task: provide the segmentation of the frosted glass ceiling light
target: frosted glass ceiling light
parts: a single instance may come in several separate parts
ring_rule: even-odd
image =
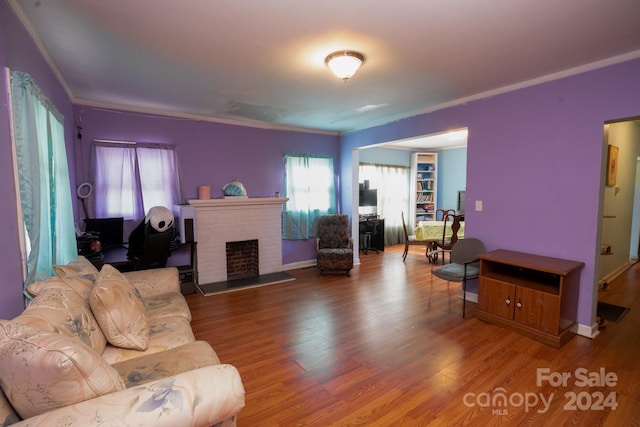
[[[364,62],[364,56],[358,52],[345,50],[331,53],[325,58],[325,63],[334,74],[346,82],[351,77],[352,77]]]

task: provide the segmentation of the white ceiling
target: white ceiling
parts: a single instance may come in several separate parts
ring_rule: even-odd
[[[374,147],[378,147],[400,149],[415,151],[416,150],[424,150],[449,149],[466,147],[468,136],[468,129],[457,129],[445,132],[398,140],[390,141],[383,143],[374,145]],[[371,148],[369,147],[362,148]]]
[[[640,56],[640,0],[394,0],[321,0],[8,0],[58,74],[75,104],[161,113],[272,128],[298,128],[337,133],[366,128],[484,96]],[[340,49],[356,50],[366,55],[366,62],[352,79],[345,83],[331,74],[324,64],[325,55]]]

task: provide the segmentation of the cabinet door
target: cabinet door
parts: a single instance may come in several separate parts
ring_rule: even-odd
[[[514,285],[504,282],[480,276],[479,280],[478,299],[478,309],[503,318],[513,320],[513,311],[516,289]]]
[[[527,288],[519,287],[517,290],[514,319],[518,322],[529,327],[556,335],[559,333],[560,301],[560,296]]]

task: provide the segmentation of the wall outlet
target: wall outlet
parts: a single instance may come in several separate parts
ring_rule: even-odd
[[[482,211],[483,209],[483,204],[482,200],[476,200],[475,203],[475,210],[478,211]]]

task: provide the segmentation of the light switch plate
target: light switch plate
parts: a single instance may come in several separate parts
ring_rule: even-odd
[[[475,210],[478,211],[482,211],[483,209],[483,204],[482,200],[476,200],[475,203]]]

